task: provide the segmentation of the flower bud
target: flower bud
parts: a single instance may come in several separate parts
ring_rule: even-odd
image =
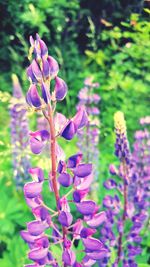
[[[70,212],[61,211],[58,217],[58,219],[62,226],[67,227],[71,225],[73,218]]]
[[[67,249],[63,252],[62,259],[64,263],[64,265],[68,266],[72,266],[75,262],[76,258],[75,254],[72,250],[68,249]]]
[[[110,164],[109,168],[109,172],[113,175],[117,175],[118,173],[118,171],[116,167],[112,164]]]
[[[104,183],[104,187],[109,190],[109,189],[113,189],[117,187],[117,183],[114,181],[116,180],[110,179],[106,180]]]
[[[67,91],[68,89],[66,84],[61,78],[57,77],[55,79],[54,95],[54,100],[59,101],[63,100],[65,97],[67,93]]]
[[[26,95],[26,100],[28,104],[28,105],[33,106],[37,108],[41,106],[42,105],[40,97],[37,90],[36,85],[32,84],[29,89]]]
[[[36,56],[40,57],[44,57],[48,55],[48,49],[45,43],[40,37],[37,33],[36,35],[35,48],[35,50]]]
[[[47,59],[42,58],[42,74],[44,78],[44,80],[46,80],[50,78],[50,70],[49,63]]]
[[[70,120],[65,126],[62,131],[60,135],[67,140],[71,140],[74,136],[76,132],[76,129],[74,124],[73,121]]]
[[[51,80],[52,79],[56,77],[58,73],[59,69],[59,66],[57,62],[53,57],[49,56],[48,57],[47,59],[49,64],[49,71]]]
[[[85,126],[86,124],[87,126],[88,120],[88,116],[84,108],[81,107],[76,114],[72,119],[75,125],[76,129],[77,130],[78,130]]]
[[[67,173],[61,173],[58,178],[58,182],[63,186],[65,187],[69,187],[73,182],[73,180],[71,176]]]
[[[49,90],[46,85],[47,84],[42,83],[41,87],[42,95],[43,98],[46,104],[48,104],[49,103],[51,98]]]

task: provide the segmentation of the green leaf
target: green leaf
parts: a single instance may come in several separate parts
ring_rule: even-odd
[[[150,9],[146,8],[142,9],[147,13],[150,14]]]

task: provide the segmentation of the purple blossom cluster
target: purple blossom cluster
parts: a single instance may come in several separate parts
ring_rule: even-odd
[[[26,114],[26,112],[24,98],[20,84],[18,79],[16,75],[14,74],[12,75],[13,85],[13,99],[10,107],[11,125],[10,123],[11,133],[12,153],[13,157],[13,161],[14,177],[16,185],[18,189],[23,187],[25,181],[29,179],[28,169],[30,168],[30,157],[28,151],[29,147],[28,136],[29,135],[28,120]]]
[[[84,84],[84,88],[81,89],[78,95],[79,101],[79,102],[77,106],[77,110],[81,108],[82,107],[84,107],[88,115],[88,121],[85,127],[81,129],[77,132],[78,140],[77,144],[79,149],[79,150],[83,152],[83,159],[92,162],[93,166],[94,183],[92,186],[93,190],[97,190],[98,185],[97,182],[99,175],[99,147],[98,149],[99,142],[100,126],[100,122],[98,117],[100,112],[98,106],[98,105],[100,101],[100,96],[94,92],[99,87],[99,83],[93,83],[93,77],[89,77],[85,79]]]
[[[119,111],[114,115],[116,137],[115,154],[120,161],[119,167],[115,167],[115,166],[111,164],[109,169],[110,173],[113,177],[110,178],[104,182],[104,185],[107,190],[111,190],[111,194],[104,197],[103,202],[103,206],[106,210],[107,224],[101,228],[102,241],[109,247],[112,252],[113,250],[116,257],[115,262],[113,258],[108,259],[104,259],[100,262],[100,266],[107,266],[109,260],[113,267],[121,266],[126,267],[134,267],[138,266],[135,260],[137,255],[141,254],[142,250],[140,245],[141,243],[141,238],[140,234],[144,223],[146,214],[145,209],[143,210],[141,205],[140,209],[137,209],[137,204],[138,200],[136,194],[134,194],[132,190],[132,183],[134,174],[134,165],[131,153],[129,147],[126,130],[126,125],[123,113]],[[137,182],[138,181],[134,180],[135,186],[138,186]],[[134,195],[136,199],[133,200]],[[139,198],[140,196],[139,192],[138,194]],[[140,204],[144,205],[144,202]]]
[[[62,137],[66,140],[70,140],[74,137],[78,130],[87,125],[88,121],[87,114],[84,107],[80,107],[74,117],[68,119],[63,115],[55,111],[57,102],[63,100],[67,93],[67,85],[62,79],[58,77],[59,67],[57,61],[52,57],[48,55],[48,50],[46,45],[37,34],[36,39],[30,38],[31,47],[30,50],[30,59],[33,52],[34,57],[30,65],[27,70],[27,74],[30,81],[30,86],[26,96],[26,100],[31,109],[42,112],[48,123],[49,129],[44,129],[30,133],[30,145],[31,149],[34,154],[41,154],[47,142],[49,143],[50,157],[50,168],[48,178],[44,174],[43,170],[39,167],[30,168],[29,172],[32,177],[32,181],[27,183],[24,187],[24,194],[27,203],[36,219],[27,224],[27,231],[21,231],[22,238],[28,243],[30,250],[27,257],[35,263],[25,265],[26,267],[63,266],[65,267],[70,266],[76,267],[87,266],[92,266],[99,260],[105,257],[109,256],[109,250],[102,241],[96,238],[96,228],[106,221],[106,215],[104,211],[100,211],[96,203],[88,198],[89,187],[93,181],[92,163],[82,163],[82,152],[69,157],[68,160],[64,160],[64,154],[57,142],[58,137]],[[43,184],[49,182],[50,193],[53,197],[56,203],[51,203],[50,207],[45,204],[42,193],[43,191]],[[80,250],[75,249],[75,241],[80,242]],[[83,254],[82,259],[78,260],[77,253]],[[72,211],[75,207],[76,213],[74,217]],[[54,250],[60,247],[58,255]],[[51,83],[52,79],[54,84],[53,91]]]
[[[133,154],[133,164],[131,182],[129,195],[130,201],[134,202],[134,206],[136,213],[134,217],[134,222],[136,225],[136,234],[140,234],[141,231],[145,226],[146,228],[149,220],[149,213],[150,191],[150,133],[146,127],[150,124],[150,119],[148,124],[148,117],[149,119],[148,115],[147,117],[141,119],[140,122],[141,125],[144,126],[144,129],[135,132],[135,138]],[[139,243],[139,245],[142,240],[140,236]]]
[[[136,207],[139,211],[148,209],[149,205],[149,201],[150,193],[149,195],[150,187],[150,132],[146,129],[142,130],[136,131],[135,136],[134,148],[133,153],[133,166],[132,185],[132,189],[131,193],[134,197],[133,199],[135,203]]]

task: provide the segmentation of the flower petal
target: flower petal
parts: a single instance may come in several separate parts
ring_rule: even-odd
[[[76,154],[70,157],[69,158],[67,163],[67,167],[70,168],[74,168],[81,162],[83,155],[81,153],[77,153],[79,154]]]
[[[57,62],[53,57],[49,56],[48,57],[47,59],[49,64],[50,74],[51,78],[53,78],[57,76],[59,70],[59,66]]]
[[[95,252],[87,253],[87,255],[90,259],[97,260],[103,259],[103,258],[111,256],[110,255],[110,254],[107,249],[103,249],[97,252]]]
[[[43,83],[42,84],[41,86],[42,96],[46,104],[50,101],[51,97],[50,96],[49,88],[47,88],[47,85]]]
[[[47,225],[43,223],[43,222],[35,220],[36,221],[34,221],[27,223],[27,228],[30,234],[34,236],[37,236],[43,233],[44,231],[48,226],[45,226]]]
[[[72,119],[74,123],[77,130],[85,126],[86,124],[87,126],[88,120],[88,116],[85,110],[85,108],[81,107],[76,114]]]
[[[61,173],[58,178],[58,182],[63,186],[66,187],[70,186],[73,182],[73,180],[71,176],[67,173]]]
[[[87,189],[85,190],[75,190],[73,193],[73,198],[76,203],[82,202],[80,201],[87,195],[89,190]]]
[[[72,222],[73,218],[70,212],[61,211],[58,217],[58,219],[61,224],[62,225],[66,227],[70,226]]]
[[[64,263],[64,265],[68,266],[72,266],[75,262],[76,258],[75,254],[72,250],[68,249],[67,249],[63,252],[62,257],[62,259]]]
[[[77,184],[77,189],[82,190],[88,189],[92,183],[93,181],[93,174],[90,174],[90,175],[83,179],[81,183],[78,185]]]
[[[34,198],[39,195],[42,191],[42,187],[43,183],[41,182],[42,183],[38,182],[28,182],[30,183],[26,183],[24,186],[24,191],[25,197],[30,198]]]
[[[36,237],[31,235],[28,231],[21,231],[20,234],[23,240],[28,243],[34,243],[36,238]]]
[[[88,201],[83,201],[77,204],[76,205],[77,208],[80,213],[84,215],[92,215],[95,211],[95,210],[97,207],[95,202],[94,201],[86,200]]]
[[[27,75],[29,79],[32,83],[37,83],[38,82],[33,72],[31,64],[27,69]]]
[[[74,136],[76,132],[75,126],[73,122],[73,121],[70,120],[65,126],[62,131],[60,135],[67,140],[71,140]]]
[[[42,57],[43,57],[47,56],[48,52],[48,49],[45,43],[40,37],[37,33],[36,35],[36,43],[35,41],[36,44],[35,49],[38,54]]]
[[[91,236],[97,231],[95,229],[87,228],[84,227],[81,231],[80,234],[81,238],[88,238],[86,237]]]
[[[34,75],[37,80],[38,81],[42,79],[42,74],[38,64],[35,59],[34,59],[31,64],[32,71]]]
[[[30,143],[31,151],[35,154],[39,154],[41,152],[45,145],[45,143],[49,138],[50,135],[49,135],[48,131],[44,130],[40,130],[42,131],[31,132],[30,135],[31,136],[30,139]]]
[[[33,168],[31,168],[30,167],[29,172],[32,176],[34,180],[41,182],[44,180],[44,174],[42,169],[37,167]]]
[[[68,88],[65,82],[61,78],[57,77],[55,79],[55,85],[54,89],[55,97],[57,101],[60,101],[64,99],[67,93]]]
[[[35,107],[40,107],[42,103],[41,102],[40,96],[39,95],[35,84],[32,84],[29,89],[26,95],[26,99],[27,103],[31,106],[33,105]]]
[[[104,245],[103,242],[102,242],[99,240],[95,238],[89,237],[88,238],[82,239],[82,241],[84,245],[86,250],[93,252],[98,251],[102,251],[100,250],[104,249]]]
[[[29,259],[34,260],[32,261],[37,261],[42,259],[46,257],[48,252],[48,248],[37,248],[39,249],[34,249],[29,252],[28,255]]]
[[[86,177],[91,174],[92,170],[92,164],[80,164],[74,169],[73,170],[74,175],[79,177],[82,178]]]
[[[86,221],[87,224],[91,227],[96,228],[106,221],[107,217],[106,219],[106,214],[103,210],[102,212],[95,214],[94,215],[92,218],[92,219]]]

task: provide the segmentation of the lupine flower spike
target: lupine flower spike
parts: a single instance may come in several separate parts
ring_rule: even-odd
[[[99,150],[98,146],[99,142],[100,126],[100,122],[98,117],[100,112],[98,106],[98,105],[100,101],[100,96],[94,92],[99,87],[99,83],[93,83],[93,79],[94,78],[90,77],[85,79],[84,84],[84,88],[81,89],[78,95],[79,101],[78,105],[77,106],[77,110],[81,108],[82,107],[84,107],[88,115],[88,122],[86,126],[78,131],[77,133],[78,139],[78,143],[77,143],[79,150],[83,152],[83,159],[89,161],[91,161],[93,165],[93,169],[94,183],[92,183],[92,188],[91,188],[95,196],[95,193],[98,188],[99,166]]]
[[[82,153],[70,156],[68,160],[64,160],[64,153],[57,143],[57,139],[61,137],[67,140],[71,140],[74,137],[78,130],[85,126],[87,122],[87,115],[84,108],[80,108],[75,116],[69,119],[65,118],[65,116],[55,111],[57,102],[63,100],[67,93],[67,84],[58,76],[59,68],[57,61],[52,57],[48,55],[48,50],[45,44],[37,34],[35,41],[31,36],[30,41],[31,45],[30,52],[30,59],[33,52],[34,58],[27,70],[27,73],[31,84],[27,93],[26,98],[28,105],[37,111],[41,110],[49,125],[49,130],[44,129],[30,133],[30,143],[31,149],[34,154],[40,154],[47,142],[49,142],[50,156],[49,182],[50,190],[53,195],[55,202],[49,207],[45,204],[42,194],[43,184],[47,182],[43,170],[39,167],[30,168],[30,171],[33,181],[28,183],[24,186],[24,192],[27,203],[36,219],[31,222],[27,223],[27,231],[22,231],[20,236],[28,243],[30,250],[27,257],[35,263],[26,265],[26,267],[51,266],[65,266],[63,267],[71,266],[75,267],[86,266],[92,266],[100,259],[109,254],[109,251],[101,240],[95,239],[96,228],[105,221],[105,212],[98,212],[99,208],[94,201],[87,199],[89,188],[93,178],[92,173],[92,163],[82,163]],[[75,240],[80,243],[80,248],[79,253],[82,252],[83,256],[79,263],[74,244]],[[76,208],[76,214],[73,218],[72,211],[72,207]],[[54,253],[57,246],[60,246],[60,253]],[[52,90],[51,80],[55,82]]]
[[[144,128],[144,130],[140,130],[135,132],[135,138],[133,154],[133,166],[131,182],[130,190],[129,195],[130,200],[134,203],[136,214],[133,219],[134,219],[134,223],[136,227],[136,234],[139,239],[139,241],[138,239],[139,246],[142,241],[142,240],[141,236],[139,236],[142,229],[146,232],[149,224],[149,217],[150,189],[150,133],[148,129],[148,127],[150,123],[150,116],[146,116],[148,117],[142,118],[140,119],[140,123]]]
[[[13,99],[10,107],[11,123],[10,127],[11,129],[11,139],[12,147],[13,161],[14,177],[17,189],[22,188],[27,179],[29,179],[28,169],[30,168],[29,144],[28,137],[29,136],[28,121],[26,114],[25,103],[21,87],[18,79],[16,75],[14,74],[12,75],[13,87]]]
[[[135,257],[141,253],[141,249],[140,245],[141,239],[140,234],[142,223],[144,219],[144,212],[138,213],[136,211],[135,202],[131,201],[131,193],[133,174],[133,162],[129,147],[126,130],[126,123],[122,112],[118,111],[114,116],[115,126],[116,139],[115,150],[115,154],[120,161],[120,165],[118,168],[111,164],[109,170],[112,177],[104,182],[104,185],[107,190],[112,190],[113,194],[105,196],[103,200],[103,205],[106,210],[106,214],[108,223],[101,228],[102,239],[108,246],[116,255],[116,260],[114,261],[112,257],[109,259],[111,266],[116,267],[122,266],[125,267],[136,267]],[[108,266],[108,258],[101,260],[101,266]]]

